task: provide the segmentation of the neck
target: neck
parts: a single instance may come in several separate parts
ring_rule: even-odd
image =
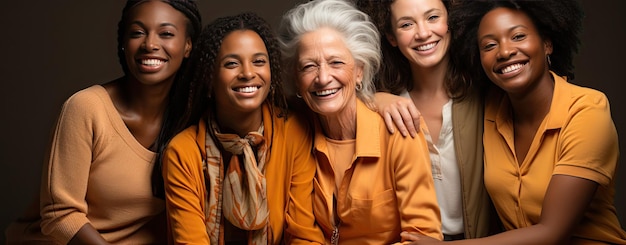
[[[446,75],[448,71],[448,60],[447,55],[440,63],[434,66],[430,67],[421,67],[414,65],[411,66],[412,75],[413,79],[413,91],[417,92],[421,94],[435,94],[443,92],[447,94],[446,88],[445,87]]]
[[[355,102],[350,104],[343,110],[335,114],[329,115],[322,115],[318,114],[319,120],[325,135],[329,138],[339,140],[356,139],[356,100]]]
[[[550,73],[548,71],[547,76],[542,77],[540,82],[535,83],[538,84],[529,90],[531,92],[523,92],[519,94],[512,93],[508,93],[511,105],[513,110],[514,122],[519,123],[525,123],[538,122],[542,121],[545,116],[549,112],[553,96],[554,88],[554,82]]]
[[[113,86],[118,88],[115,90],[117,91],[116,95],[118,98],[122,108],[126,111],[133,111],[146,117],[161,118],[169,102],[169,94],[173,81],[160,83],[155,85],[148,85],[140,83],[131,78],[128,78],[124,81],[120,79],[114,82]]]
[[[231,133],[236,134],[242,137],[253,131],[257,131],[261,125],[263,120],[263,111],[262,106],[251,112],[245,113],[236,113],[229,111],[220,110],[219,104],[217,107],[216,120],[219,128],[222,133]]]

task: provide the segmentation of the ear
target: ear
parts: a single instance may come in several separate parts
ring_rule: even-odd
[[[189,57],[192,47],[192,43],[190,38],[187,38],[185,42],[185,50],[184,57],[187,58]]]
[[[547,39],[544,41],[544,45],[545,55],[551,55],[553,52],[553,45],[551,40]]]
[[[355,68],[356,68],[356,79],[357,83],[362,83],[363,78],[363,74],[364,66],[362,64],[358,64]]]
[[[386,37],[388,41],[393,47],[397,47],[398,45],[397,46],[397,41],[394,35],[392,34],[386,33],[388,34],[385,34]]]

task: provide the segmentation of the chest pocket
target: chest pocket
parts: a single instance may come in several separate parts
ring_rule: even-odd
[[[344,222],[348,222],[357,226],[364,232],[370,232],[375,233],[396,230],[399,226],[399,218],[398,205],[394,189],[388,189],[380,193],[373,195],[373,199],[368,199],[358,198],[353,196],[349,197],[347,201],[350,208],[349,213],[344,219]]]

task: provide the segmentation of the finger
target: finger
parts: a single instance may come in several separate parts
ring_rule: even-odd
[[[415,241],[420,240],[418,236],[412,233],[408,232],[404,231],[406,232],[401,232],[401,234],[400,234],[403,241]]]
[[[408,132],[411,136],[411,137],[415,137],[417,133],[416,125],[414,123],[413,115],[410,110],[410,105],[408,106],[399,108],[399,112],[403,121],[403,125],[406,127]]]
[[[420,120],[421,114],[414,104],[410,104],[408,108],[409,112],[410,112],[414,127],[416,130],[416,134],[418,130],[419,132],[420,124]]]
[[[393,110],[389,112],[396,126],[402,135],[402,136],[406,137],[409,133],[405,125],[404,119],[402,117],[401,113],[397,110]]]
[[[388,130],[392,135],[395,131],[395,126],[390,114],[385,112],[383,117]]]

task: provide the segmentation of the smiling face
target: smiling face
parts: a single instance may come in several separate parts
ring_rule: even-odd
[[[522,11],[502,7],[491,10],[483,17],[478,27],[478,42],[481,62],[484,70],[489,79],[504,90],[510,93],[527,93],[529,89],[536,87],[540,81],[551,81],[546,56],[552,52],[551,42],[543,40],[531,19]]]
[[[354,109],[356,106],[356,93],[355,88],[357,83],[361,83],[362,77],[362,67],[357,65],[350,51],[346,45],[340,33],[330,28],[322,28],[302,35],[298,48],[298,62],[297,66],[298,72],[297,85],[299,93],[310,108],[315,112],[324,116],[337,116],[347,109]]]
[[[396,0],[391,5],[391,20],[392,34],[387,34],[387,39],[393,46],[397,47],[410,62],[412,66],[428,68],[440,64],[442,60],[447,57],[447,52],[451,38],[448,29],[448,14],[445,6],[441,0]]]
[[[262,39],[256,32],[249,30],[236,30],[225,36],[223,40],[216,60],[217,66],[213,93],[216,103],[216,107],[219,111],[238,113],[248,113],[258,111],[269,93],[271,82],[271,78],[270,61],[267,49]]]
[[[129,13],[129,24],[124,40],[124,49],[125,57],[129,72],[138,82],[145,84],[157,84],[166,81],[171,83],[174,79],[176,73],[180,67],[184,58],[188,57],[191,49],[191,40],[187,34],[186,25],[188,21],[184,14],[178,11],[168,4],[160,1],[147,1],[132,8]]]

